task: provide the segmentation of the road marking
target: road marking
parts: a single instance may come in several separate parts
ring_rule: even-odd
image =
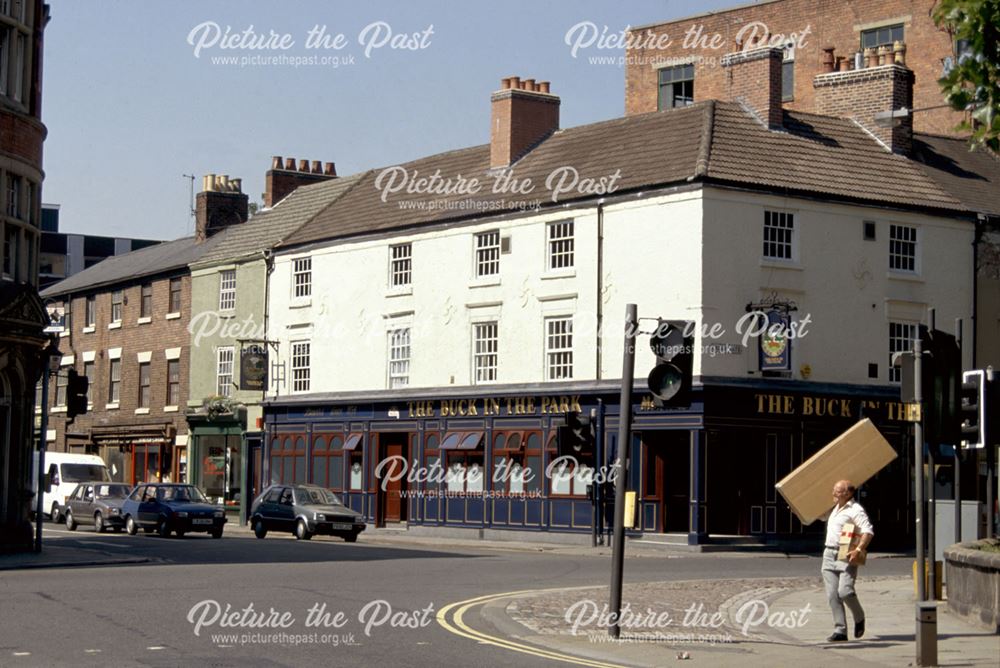
[[[162,646],[150,646],[145,649],[152,651],[156,651],[166,649],[166,647]]]
[[[121,546],[116,544],[97,541],[82,540],[78,542],[82,545],[93,545],[116,548]]]
[[[102,652],[102,650],[100,649],[85,649],[84,652],[90,654],[94,654]]]
[[[12,652],[13,656],[30,656],[31,652]]]
[[[483,605],[499,599],[553,590],[522,590],[488,595],[449,604],[440,609],[436,616],[436,621],[448,632],[485,644],[552,660],[598,668],[626,668],[621,665],[586,659],[554,651],[541,649],[528,645],[518,643],[511,640],[489,635],[471,628],[464,622],[463,617],[471,608]],[[453,614],[454,627],[446,617],[452,609],[457,609]]]

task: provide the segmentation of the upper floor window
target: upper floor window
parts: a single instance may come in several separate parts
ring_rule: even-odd
[[[861,31],[861,49],[873,48],[881,46],[891,46],[897,41],[905,42],[904,35],[904,24],[897,24],[895,25],[887,26]]]
[[[411,351],[410,332],[409,327],[389,331],[389,364],[388,385],[390,389],[404,387],[409,385],[409,378]]]
[[[21,199],[22,177],[12,174],[8,174],[7,179],[7,192],[6,205],[7,215],[14,218],[21,219]]]
[[[770,259],[793,260],[793,237],[794,217],[792,213],[765,211],[765,218],[763,232],[763,257]]]
[[[233,383],[234,353],[234,348],[231,346],[220,346],[217,350],[217,395],[227,397],[231,395]]]
[[[658,110],[687,106],[693,103],[694,71],[694,64],[686,64],[659,69],[658,84],[659,88],[658,105]]]
[[[94,327],[96,324],[96,295],[87,295],[85,303],[85,327]]]
[[[138,395],[137,399],[139,408],[149,408],[151,399],[151,364],[148,362],[143,362],[139,364],[139,382]]]
[[[152,284],[143,284],[141,288],[140,313],[140,317],[147,318],[152,316]]]
[[[166,396],[167,398],[166,405],[173,406],[178,406],[180,401],[180,359],[169,359],[167,362],[167,391]]]
[[[548,268],[551,270],[571,268],[574,266],[574,220],[553,222],[547,225],[548,248]]]
[[[19,231],[16,226],[8,224],[5,228],[3,242],[3,262],[2,273],[6,276],[15,277],[17,270],[17,262],[19,251],[18,245],[19,235]]]
[[[113,290],[111,298],[111,322],[114,323],[121,322],[122,318],[123,300],[123,290]]]
[[[180,278],[171,278],[169,284],[169,296],[168,313],[179,313],[181,309],[181,293],[182,283]]]
[[[476,276],[481,277],[499,275],[500,269],[500,233],[498,229],[487,232],[476,234]]]
[[[390,247],[390,287],[395,288],[410,286],[412,278],[412,245],[408,243],[404,244],[394,245]]]
[[[293,296],[297,298],[311,297],[311,257],[295,259],[293,265]]]
[[[68,381],[68,371],[71,366],[65,366],[59,369],[57,376],[55,402],[54,406],[66,406]]]
[[[13,31],[0,24],[0,95],[5,95],[7,92],[7,84],[9,64],[9,45],[11,36]]]
[[[917,272],[917,231],[914,227],[892,224],[890,228],[889,253],[889,269],[894,271],[911,272]]]
[[[113,404],[118,404],[120,398],[121,376],[121,360],[116,358],[109,359],[109,374],[108,397],[108,403]]]
[[[573,324],[572,317],[557,317],[545,319],[545,360],[546,364],[545,373],[546,380],[567,380],[573,378]]]
[[[291,346],[292,354],[291,364],[292,374],[292,392],[305,392],[310,390],[311,362],[310,364],[311,349],[310,342],[293,342]]]
[[[87,377],[88,381],[87,394],[87,401],[88,405],[93,404],[93,387],[96,380],[95,363],[94,361],[85,361],[83,367],[84,371],[83,375]]]
[[[220,272],[219,307],[219,311],[235,310],[236,296],[236,270],[227,270]]]
[[[12,84],[12,97],[19,102],[24,102],[24,85],[26,61],[26,40],[23,34],[18,33],[15,38],[13,59],[14,76]]]
[[[901,367],[892,365],[892,358],[895,353],[903,352],[911,350],[912,344],[917,335],[917,325],[912,323],[894,322],[889,322],[889,381],[895,383],[901,382]]]
[[[496,381],[498,366],[498,323],[494,322],[478,323],[473,324],[473,354],[474,382],[479,383]]]

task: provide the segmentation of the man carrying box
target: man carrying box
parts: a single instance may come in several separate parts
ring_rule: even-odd
[[[867,547],[874,535],[872,525],[864,509],[852,498],[856,490],[849,480],[841,480],[833,486],[835,506],[829,515],[821,570],[829,603],[833,614],[835,625],[834,632],[827,640],[831,642],[848,641],[844,604],[850,609],[854,623],[854,638],[863,637],[865,630],[865,615],[854,588],[859,563],[863,562]],[[838,550],[842,530],[847,523],[852,523],[860,535],[854,548],[847,551],[847,561],[838,561]]]

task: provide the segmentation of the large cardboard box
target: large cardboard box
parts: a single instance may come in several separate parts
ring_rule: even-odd
[[[860,486],[898,456],[895,451],[868,418],[859,422],[828,444],[776,484],[776,488],[802,523],[808,525],[823,515],[833,507],[832,488],[837,481],[844,479],[850,480],[855,486]]]

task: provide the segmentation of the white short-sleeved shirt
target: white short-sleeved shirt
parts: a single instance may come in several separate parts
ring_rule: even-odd
[[[857,532],[874,535],[872,523],[861,505],[851,499],[842,506],[836,506],[830,513],[827,522],[827,529],[825,546],[830,547],[838,545],[839,538],[844,524],[851,521],[854,525]]]

